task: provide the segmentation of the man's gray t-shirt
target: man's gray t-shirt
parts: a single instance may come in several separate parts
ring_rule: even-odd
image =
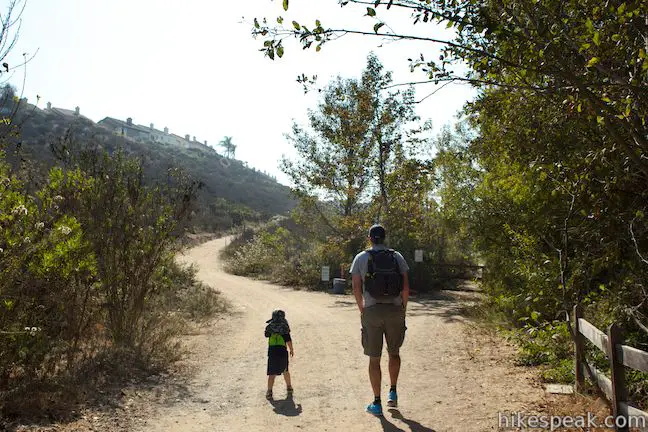
[[[360,274],[363,281],[363,288],[364,306],[369,307],[374,305],[378,302],[369,293],[364,290],[364,282],[365,276],[368,270],[368,262],[369,252],[363,251],[356,255],[351,266],[349,273],[353,275],[356,274]],[[409,268],[403,256],[399,252],[395,252],[395,256],[399,266],[400,272],[403,273],[407,272]],[[378,244],[372,246],[371,250],[380,250],[389,249],[384,245]],[[393,299],[393,304],[398,305],[402,305],[402,299],[400,295]]]

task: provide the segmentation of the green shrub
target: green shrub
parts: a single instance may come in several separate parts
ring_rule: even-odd
[[[48,184],[34,196],[27,194],[23,183],[14,175],[10,174],[7,166],[0,161],[0,288],[0,339],[0,387],[9,387],[24,379],[46,378],[56,373],[59,364],[64,358],[70,366],[75,363],[83,346],[92,338],[98,318],[99,303],[95,295],[97,287],[95,281],[97,271],[95,257],[89,244],[84,238],[82,228],[76,217],[64,213],[62,203],[67,199],[54,170],[50,175]],[[71,172],[67,180],[79,190],[83,190],[89,185],[80,172]]]
[[[546,382],[552,383],[573,384],[575,379],[574,364],[574,359],[567,358],[565,359],[559,360],[550,365],[545,369],[541,371],[541,379]]]
[[[519,355],[517,360],[519,364],[529,366],[547,365],[550,367],[542,375],[547,378],[554,376],[558,378],[563,382],[567,376],[565,372],[565,368],[568,362],[573,362],[573,344],[566,322],[554,321],[553,322],[538,326],[528,325],[523,329],[519,330],[512,330],[514,340],[518,343],[519,349]],[[573,363],[571,367],[573,370]]]
[[[107,316],[107,327],[115,344],[126,347],[136,347],[151,339],[140,332],[142,319],[146,319],[147,304],[156,296],[159,288],[154,277],[157,270],[173,252],[180,225],[189,215],[196,192],[196,184],[181,178],[173,186],[145,185],[142,165],[138,160],[126,158],[120,151],[112,154],[87,150],[82,152],[68,163],[81,169],[93,180],[91,193],[82,193],[70,207],[78,216],[97,259],[97,274]],[[171,172],[169,181],[174,181],[175,172]]]
[[[191,210],[197,184],[171,173],[171,186],[152,186],[144,184],[141,164],[118,153],[113,155],[86,150],[65,161],[65,166],[53,168],[42,190],[31,192],[23,180],[0,160],[0,403],[3,412],[19,388],[29,388],[25,383],[39,381],[44,383],[75,372],[98,359],[116,355],[135,360],[142,365],[162,367],[179,358],[178,335],[185,329],[189,321],[204,322],[227,307],[217,293],[199,283],[195,277],[195,270],[180,267],[173,260],[183,222]]]
[[[310,240],[301,233],[290,230],[282,225],[290,225],[294,222],[286,218],[267,224],[254,232],[246,231],[232,241],[225,250],[222,255],[226,262],[225,269],[233,274],[263,278],[282,285],[315,288],[319,286],[321,265],[329,265],[333,274],[340,268],[340,264],[346,264],[347,272],[351,257],[344,257],[344,247],[331,242],[324,243]],[[295,230],[300,228],[291,227]]]
[[[199,323],[203,323],[214,317],[218,313],[224,312],[228,305],[216,290],[200,282],[196,277],[197,270],[192,266],[182,266],[170,257],[156,272],[156,281],[159,285],[159,295],[157,299],[158,305],[154,309],[174,314],[179,314],[185,319]]]

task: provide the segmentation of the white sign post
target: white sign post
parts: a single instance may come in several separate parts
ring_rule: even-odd
[[[416,250],[415,251],[415,262],[423,262],[423,250],[418,249]]]
[[[330,267],[328,266],[322,266],[321,271],[321,280],[326,282],[330,280]]]

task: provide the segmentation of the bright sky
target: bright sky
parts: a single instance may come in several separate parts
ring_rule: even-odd
[[[56,107],[72,109],[79,105],[82,114],[97,122],[108,115],[123,120],[130,116],[136,124],[154,124],[157,129],[169,128],[171,132],[181,136],[189,134],[213,146],[227,134],[238,147],[236,157],[287,182],[277,166],[282,154],[294,155],[283,134],[290,131],[292,118],[304,123],[306,110],[316,106],[317,92],[305,95],[296,78],[299,74],[316,75],[320,86],[335,76],[358,77],[364,68],[367,54],[373,50],[398,82],[421,80],[423,75],[409,72],[407,57],[417,57],[421,51],[436,57],[430,44],[406,42],[386,43],[377,38],[346,37],[324,46],[321,52],[303,51],[296,43],[288,43],[283,59],[272,61],[259,52],[263,41],[252,39],[250,32],[252,18],[265,16],[273,20],[280,14],[289,22],[294,19],[313,27],[314,19],[319,17],[324,27],[350,26],[370,32],[376,20],[363,15],[365,9],[349,6],[340,9],[337,0],[291,0],[288,13],[284,12],[279,0],[216,1],[204,0],[27,0],[18,44],[8,60],[14,64],[20,62],[22,53],[37,54],[28,66],[24,94],[32,102],[40,95],[39,106],[44,107],[49,100]],[[436,130],[453,119],[457,111],[475,93],[469,86],[449,85],[417,106],[419,116],[432,120]],[[393,10],[383,16],[395,31],[411,32],[412,28],[405,14],[394,14]],[[415,27],[419,34],[436,35],[443,32],[428,24]],[[417,95],[421,99],[435,89],[433,84],[418,86]],[[9,82],[22,89],[22,77],[17,74]],[[0,1],[3,15],[9,1]],[[380,18],[385,7],[377,9]]]

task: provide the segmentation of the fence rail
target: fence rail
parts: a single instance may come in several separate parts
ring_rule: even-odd
[[[576,382],[575,387],[576,392],[581,391],[584,385],[584,378],[586,374],[601,392],[605,394],[606,398],[610,401],[615,418],[624,417],[626,422],[620,421],[616,424],[631,424],[629,419],[643,417],[648,426],[648,414],[629,404],[625,376],[625,366],[644,372],[648,372],[648,353],[632,347],[624,345],[621,329],[615,324],[609,326],[606,334],[587,321],[582,318],[582,308],[578,304],[574,310],[575,367]],[[585,359],[585,339],[589,341],[606,355],[609,361],[611,374],[609,378]],[[628,432],[628,427],[616,426],[616,432]]]

